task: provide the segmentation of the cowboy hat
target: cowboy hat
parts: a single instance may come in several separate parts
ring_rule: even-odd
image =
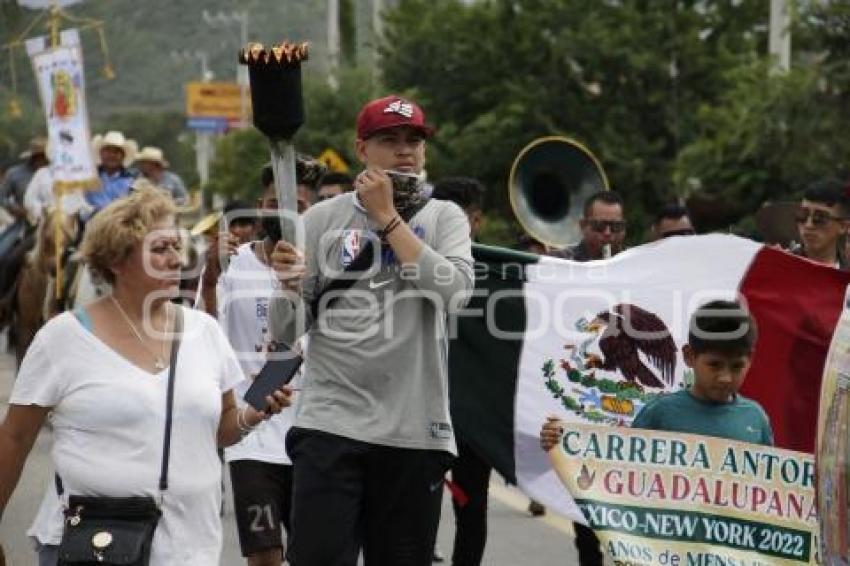
[[[157,163],[164,168],[168,168],[169,164],[167,160],[165,160],[163,152],[161,149],[153,146],[146,146],[135,156],[135,162],[147,161]]]
[[[94,155],[95,163],[100,165],[100,151],[105,147],[114,147],[120,149],[124,154],[123,165],[128,168],[133,162],[138,151],[138,145],[135,140],[126,138],[122,132],[116,131],[110,131],[103,135],[98,134],[93,137],[92,142],[92,148]]]
[[[191,228],[190,232],[192,236],[199,236],[203,234],[212,234],[218,226],[218,224],[223,215],[221,211],[217,211],[209,214],[200,220]]]

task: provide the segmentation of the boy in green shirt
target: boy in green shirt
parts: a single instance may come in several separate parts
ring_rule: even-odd
[[[712,301],[697,309],[691,317],[688,342],[682,349],[684,361],[694,371],[694,382],[690,388],[657,397],[643,408],[633,421],[632,428],[638,428],[696,434],[764,445],[773,445],[773,436],[768,417],[757,402],[739,395],[738,391],[749,367],[756,338],[755,321],[738,301]],[[541,448],[546,452],[561,439],[564,423],[555,417],[549,417],[540,431]]]

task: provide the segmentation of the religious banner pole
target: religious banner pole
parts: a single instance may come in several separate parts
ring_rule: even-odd
[[[63,294],[62,250],[64,237],[61,204],[63,194],[69,191],[96,188],[99,182],[89,143],[91,139],[85,93],[84,67],[82,49],[77,31],[73,29],[59,31],[57,20],[50,23],[50,48],[45,48],[44,41],[36,38],[27,42],[45,115],[47,126],[50,164],[57,207],[54,226],[57,251],[56,260],[56,300],[62,299]]]
[[[79,31],[93,29],[98,35],[105,62],[103,72],[108,80],[114,77],[104,33],[104,22],[96,19],[75,17],[64,11],[63,7],[78,3],[80,0],[18,0],[23,7],[42,10],[12,42],[6,45],[12,62],[14,49],[24,45],[33,67],[47,124],[50,166],[57,206],[53,228],[57,250],[56,259],[56,299],[62,300],[64,279],[62,271],[63,225],[62,196],[68,191],[97,188],[99,184],[97,172],[89,147],[90,135],[85,90],[83,57]],[[25,39],[36,26],[43,22],[49,35]],[[60,29],[64,21],[76,26],[70,29]],[[13,92],[16,78],[13,72]],[[14,97],[12,111],[16,109]]]

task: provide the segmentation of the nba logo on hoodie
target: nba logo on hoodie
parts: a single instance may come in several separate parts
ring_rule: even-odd
[[[340,257],[342,268],[347,268],[360,252],[362,240],[363,237],[360,230],[346,230],[342,238],[341,257]]]

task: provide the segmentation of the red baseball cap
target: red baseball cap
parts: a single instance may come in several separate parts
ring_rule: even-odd
[[[429,138],[434,132],[434,128],[425,123],[425,115],[421,108],[413,102],[395,95],[391,95],[366,103],[358,115],[356,125],[358,139],[366,139],[380,130],[402,126],[406,126],[416,129]]]

